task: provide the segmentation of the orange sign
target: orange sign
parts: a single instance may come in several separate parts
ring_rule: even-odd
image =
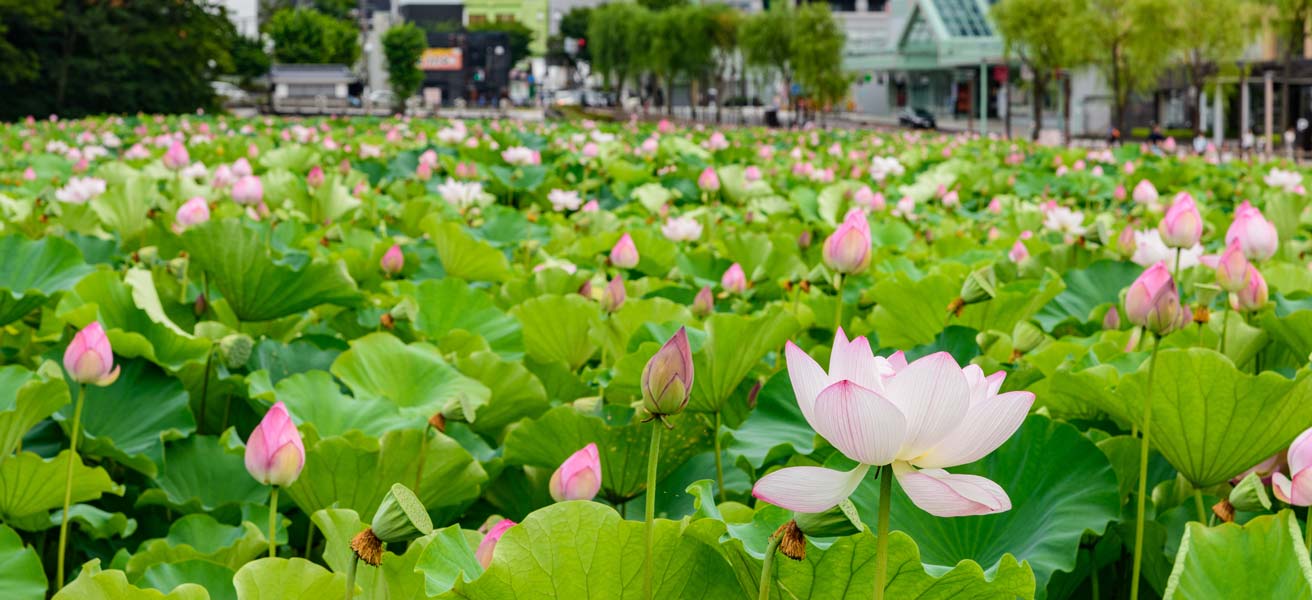
[[[462,48],[428,48],[423,53],[420,60],[420,69],[426,71],[459,71],[462,67]]]

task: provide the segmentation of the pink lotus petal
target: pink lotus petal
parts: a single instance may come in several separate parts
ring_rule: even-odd
[[[983,401],[971,404],[961,425],[950,435],[922,457],[915,460],[915,465],[927,468],[941,468],[971,463],[992,452],[1009,439],[1024,421],[1034,400],[1034,394],[1025,390],[990,396]]]
[[[800,409],[808,423],[815,429],[814,403],[819,394],[829,385],[830,379],[818,363],[799,347],[789,341],[785,347],[786,362],[790,380]]]
[[[919,359],[898,372],[887,384],[885,396],[892,400],[907,419],[907,434],[899,460],[909,460],[916,458],[942,441],[962,423],[970,404],[970,388],[961,369],[950,354],[940,352]]]
[[[899,484],[916,506],[935,516],[948,517],[981,515],[1003,512],[1011,509],[1011,503],[1005,491],[990,479],[974,475],[951,474],[939,469],[917,470],[904,463],[894,463],[894,470]]]
[[[879,391],[884,388],[880,366],[876,361],[868,341],[864,336],[855,338],[849,342],[840,327],[831,351],[828,374],[831,380],[850,380],[869,390]]]
[[[848,380],[842,380],[828,387],[818,397],[815,405],[816,431],[846,456],[861,463],[871,465],[885,465],[891,463],[897,455],[906,432],[906,420],[897,407],[877,393]]]
[[[806,466],[785,468],[771,473],[760,479],[753,488],[753,496],[763,501],[794,511],[806,513],[819,513],[833,507],[850,495],[860,483],[869,469],[868,465],[861,465],[851,471],[847,472],[819,467]]]

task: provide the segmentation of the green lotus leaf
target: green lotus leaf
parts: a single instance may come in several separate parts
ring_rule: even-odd
[[[70,401],[68,388],[64,381],[62,370],[52,362],[46,362],[35,372],[17,365],[0,366],[0,465],[18,447],[27,431]]]
[[[542,363],[563,362],[572,370],[577,370],[596,352],[597,347],[589,332],[602,326],[601,310],[598,304],[575,294],[566,296],[554,295],[544,295],[526,301],[514,307],[510,312],[522,325],[526,353],[531,358]]]
[[[127,538],[135,532],[137,527],[137,520],[122,513],[111,513],[87,504],[75,504],[70,507],[71,523],[75,524],[84,534],[93,539],[107,539],[114,536],[121,538]],[[62,509],[51,513],[48,526],[52,528],[59,526],[63,519]]]
[[[9,458],[0,465],[0,521],[8,522],[63,507],[68,463],[72,455],[66,449],[50,460],[30,452],[22,452]],[[100,498],[102,494],[109,493],[121,496],[124,492],[123,486],[115,484],[103,468],[89,466],[77,459],[74,463],[71,503],[84,502]]]
[[[99,559],[94,559],[82,567],[78,577],[53,596],[58,600],[209,600],[210,596],[204,587],[193,584],[184,584],[166,594],[156,589],[140,588],[131,584],[122,570],[101,570]]]
[[[252,397],[260,397],[269,401],[283,401],[295,423],[312,423],[322,436],[329,437],[342,435],[351,430],[357,430],[370,437],[377,437],[390,430],[415,427],[420,421],[414,417],[403,413],[396,404],[387,400],[374,398],[355,398],[343,393],[340,384],[326,371],[312,371],[305,373],[299,373],[281,380],[274,388],[272,394],[261,394],[252,388]]]
[[[193,559],[172,563],[158,563],[148,567],[137,582],[139,585],[162,591],[172,590],[186,584],[198,585],[208,591],[211,600],[237,600],[236,590],[233,584],[234,570],[228,567],[202,559]]]
[[[14,530],[4,525],[0,525],[0,575],[0,598],[16,600],[40,600],[45,597],[47,589],[47,581],[37,550],[26,545]]]
[[[1301,540],[1298,522],[1291,510],[1284,510],[1277,514],[1259,516],[1245,524],[1226,523],[1210,528],[1194,521],[1187,525],[1164,596],[1166,600],[1196,598],[1312,598],[1312,568],[1307,551]]]
[[[694,411],[719,412],[744,379],[768,353],[780,350],[785,342],[800,329],[800,324],[787,312],[775,309],[754,317],[723,313],[713,315],[706,319],[705,328],[707,339],[700,352],[694,355],[694,386],[688,408]]]
[[[406,344],[390,333],[373,333],[351,342],[351,349],[341,354],[331,366],[332,373],[350,387],[357,399],[391,402],[399,407],[401,414],[411,417],[415,427],[420,427],[434,414],[453,405],[460,406],[466,420],[476,421],[477,409],[487,403],[491,391],[479,381],[463,375],[445,361],[437,348],[424,343]]]
[[[0,319],[0,327],[21,318],[44,304],[52,297],[61,292],[72,288],[75,283],[93,269],[85,264],[80,250],[73,243],[58,237],[48,237],[33,241],[19,235],[0,236]]]
[[[536,418],[550,408],[546,391],[541,381],[520,362],[508,360],[492,352],[478,351],[456,359],[455,366],[464,374],[486,385],[491,393],[488,404],[479,408],[476,420],[470,424],[475,431],[497,437],[505,427],[524,418]]]
[[[356,597],[366,600],[396,598],[422,598],[425,584],[423,574],[417,570],[417,563],[425,552],[431,537],[422,537],[407,543],[404,554],[398,555],[389,551],[384,553],[380,566],[374,567],[361,563],[357,567],[356,584],[361,591]],[[325,539],[323,560],[335,573],[345,573],[356,557],[349,544],[354,535],[364,530],[367,525],[360,520],[358,514],[349,509],[326,509],[315,512],[312,519]],[[389,544],[388,549],[400,549],[401,544]]]
[[[93,321],[99,320],[104,328],[116,355],[127,357],[141,357],[176,372],[189,362],[204,362],[212,343],[183,332],[164,315],[147,271],[134,271],[136,283],[131,286],[121,280],[116,272],[102,269],[84,278],[75,288],[75,296],[70,295],[61,302],[62,315],[75,327],[84,327]]]
[[[873,327],[878,333],[878,342],[881,346],[905,348],[931,343],[950,322],[947,307],[958,294],[960,286],[969,269],[961,265],[944,263],[933,273],[916,281],[904,273],[895,273],[890,277],[878,279],[871,293],[877,304],[870,317]]]
[[[268,550],[267,534],[252,522],[244,522],[238,526],[225,525],[206,514],[193,514],[182,517],[171,524],[166,537],[143,542],[126,564],[125,570],[130,580],[137,581],[148,568],[154,565],[195,560],[203,560],[235,570]]]
[[[341,595],[345,587],[345,575],[332,573],[318,565],[303,559],[264,558],[246,564],[238,570],[233,580],[238,600],[323,600]]]
[[[398,285],[402,293],[413,298],[418,305],[418,311],[414,318],[415,328],[436,343],[454,330],[464,330],[481,336],[492,350],[510,359],[518,358],[524,351],[522,332],[518,321],[495,306],[489,294],[471,286],[459,279],[452,277],[439,280],[428,280],[416,285],[409,282],[402,282]]]
[[[1045,598],[1048,581],[1054,572],[1074,570],[1085,531],[1100,533],[1121,514],[1117,477],[1106,456],[1073,426],[1053,421],[1041,415],[1031,415],[1005,444],[982,460],[950,469],[952,473],[980,475],[997,483],[1011,497],[1012,510],[992,515],[949,518],[937,518],[916,507],[897,485],[892,502],[891,528],[907,533],[919,543],[922,563],[946,569],[962,560],[973,560],[989,571],[1013,555],[1030,566],[1037,585],[1036,597]],[[876,530],[879,482],[871,475],[851,497],[871,530]]]
[[[144,490],[137,503],[145,505],[162,505],[185,513],[208,512],[245,503],[266,503],[270,489],[254,480],[246,470],[243,453],[238,443],[234,449],[235,431],[230,430],[222,436],[195,435],[185,439],[168,443],[165,448],[163,466],[153,488]]]
[[[484,281],[499,282],[510,278],[510,266],[505,254],[490,244],[474,238],[457,222],[442,222],[436,215],[426,219],[420,226],[434,243],[443,268],[449,276],[470,281]]]
[[[270,255],[266,238],[270,235],[266,226],[236,219],[212,220],[211,222],[188,229],[182,237],[192,263],[191,269],[198,274],[204,272],[237,317],[244,321],[265,321],[299,313],[323,304],[354,306],[361,296],[341,263],[310,262],[300,257],[276,259]]]
[[[1048,332],[1065,320],[1072,319],[1082,323],[1088,320],[1095,309],[1103,304],[1119,304],[1119,293],[1131,284],[1143,272],[1143,268],[1131,262],[1104,260],[1093,263],[1088,268],[1066,271],[1062,276],[1066,288],[1044,306],[1034,319]]]
[[[814,448],[815,433],[807,423],[797,403],[787,371],[782,369],[763,384],[756,397],[756,406],[737,429],[728,430],[725,447],[730,456],[742,457],[752,469],[759,469],[762,465],[794,454],[809,454]]]
[[[465,584],[479,577],[484,571],[475,554],[475,548],[482,535],[476,532],[464,530],[457,524],[434,532],[414,567],[416,571],[422,573],[425,583],[424,591],[429,596],[437,596],[451,590],[458,582]]]

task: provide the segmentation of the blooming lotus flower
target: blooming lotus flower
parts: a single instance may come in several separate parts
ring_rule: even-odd
[[[658,417],[679,413],[687,406],[694,379],[694,370],[690,348],[685,328],[681,327],[657,352],[646,364],[641,376],[641,385],[643,397],[643,407],[650,414]]]
[[[488,568],[492,561],[496,544],[508,529],[516,525],[516,523],[508,519],[502,519],[493,526],[485,535],[483,539],[480,543],[475,553],[477,559],[484,569]]]
[[[763,177],[759,167],[752,165],[745,168],[743,172],[744,178],[746,182],[751,183],[759,180]]]
[[[995,197],[996,198],[992,198],[987,206],[987,211],[992,214],[997,215],[1002,213],[1003,207],[1000,199]]]
[[[383,272],[389,276],[394,275],[400,272],[404,265],[404,255],[399,245],[395,244],[388,249],[380,260],[380,267]]]
[[[909,498],[921,509],[940,517],[989,514],[1010,510],[1011,502],[1005,491],[993,481],[974,475],[950,474],[943,469],[974,462],[1004,443],[1022,423],[1035,397],[1029,391],[998,393],[1006,374],[1001,372],[986,376],[976,364],[961,368],[948,353],[940,352],[908,364],[900,352],[888,358],[874,356],[865,337],[848,340],[841,328],[836,334],[828,372],[790,341],[785,350],[788,372],[802,414],[813,429],[847,457],[860,464],[848,473],[821,467],[788,467],[766,475],[752,488],[754,497],[797,512],[820,513],[840,503],[857,487],[871,466],[889,466]]]
[[[1180,192],[1159,224],[1159,229],[1164,243],[1171,248],[1190,248],[1200,242],[1203,226],[1203,222],[1192,196],[1185,192]]]
[[[1297,193],[1301,185],[1302,175],[1293,170],[1284,170],[1277,168],[1272,168],[1270,172],[1264,177],[1264,181],[1268,186],[1282,190],[1288,193]]]
[[[581,153],[584,158],[596,158],[599,154],[599,146],[594,142],[586,142],[581,150]]]
[[[581,212],[587,213],[596,212],[600,210],[599,204],[596,199],[587,201],[581,208]]]
[[[1156,228],[1134,232],[1134,248],[1131,259],[1135,263],[1145,267],[1164,261],[1173,264],[1179,252],[1179,264],[1181,271],[1199,265],[1204,252],[1203,248],[1199,243],[1188,249],[1178,250],[1168,248],[1162,239],[1160,231]]]
[[[743,270],[739,263],[735,262],[726,270],[722,276],[721,283],[722,288],[731,293],[741,293],[746,290],[748,283]]]
[[[284,486],[291,485],[299,476],[305,463],[305,451],[300,434],[282,402],[277,402],[269,410],[247,440],[245,455],[246,469],[254,479],[265,485]]]
[[[101,324],[97,321],[93,321],[77,333],[67,347],[63,357],[64,366],[70,378],[81,384],[90,384],[103,387],[110,385],[118,378],[120,370],[114,363],[111,345]]]
[[[842,224],[826,239],[823,250],[823,257],[825,264],[836,272],[846,274],[859,273],[867,268],[871,259],[872,247],[871,235],[868,221],[863,211],[855,208],[847,213]]]
[[[899,162],[897,158],[889,156],[890,157],[873,157],[871,163],[869,171],[872,178],[877,182],[881,182],[889,176],[901,176],[905,171],[904,166]]]
[[[225,164],[218,166],[215,170],[211,180],[211,185],[214,189],[219,190],[226,189],[232,185],[236,178],[230,166]]]
[[[263,192],[262,183],[258,177],[251,175],[246,175],[239,178],[233,185],[231,193],[233,201],[240,205],[253,206],[262,203]]]
[[[1125,186],[1122,184],[1118,184],[1113,192],[1113,199],[1119,202],[1124,201],[1127,197],[1127,192]]]
[[[164,155],[162,159],[164,166],[171,170],[180,170],[187,166],[190,162],[190,158],[186,147],[180,142],[175,141],[169,148]]]
[[[1227,245],[1234,241],[1238,241],[1243,249],[1245,255],[1249,260],[1260,261],[1271,258],[1279,247],[1279,237],[1275,226],[1266,219],[1260,210],[1254,207],[1248,201],[1244,201],[1236,208],[1234,219],[1227,231],[1225,238]]]
[[[1154,209],[1157,205],[1159,194],[1157,190],[1150,180],[1144,179],[1139,182],[1135,187],[1133,193],[1133,200],[1137,203],[1146,205]]]
[[[456,181],[450,177],[442,184],[438,185],[438,194],[447,202],[458,209],[463,210],[486,203],[490,200],[490,196],[484,193],[481,183],[469,182]]]
[[[1238,292],[1247,286],[1250,266],[1237,239],[1229,242],[1226,249],[1218,258],[1215,266],[1217,283],[1228,292]]]
[[[696,295],[693,302],[692,309],[693,314],[703,318],[710,315],[714,312],[714,298],[710,286],[704,286]]]
[[[55,198],[61,202],[72,204],[84,204],[104,193],[106,189],[106,184],[104,180],[94,178],[72,177],[65,186],[55,192]]]
[[[1125,316],[1132,323],[1164,336],[1184,326],[1191,318],[1190,312],[1187,306],[1182,306],[1177,288],[1165,262],[1158,262],[1146,270],[1131,284],[1125,299]]]
[[[193,197],[177,209],[175,217],[175,224],[179,229],[183,229],[206,222],[210,219],[210,212],[209,207],[205,199],[201,197]]]
[[[1249,265],[1247,271],[1247,284],[1240,290],[1230,295],[1231,306],[1234,310],[1242,312],[1249,312],[1258,310],[1267,304],[1269,297],[1268,287],[1261,273],[1254,266]]]
[[[1017,240],[1009,251],[1008,254],[1008,258],[1013,262],[1018,264],[1022,262],[1030,256],[1029,251],[1022,241]]]
[[[429,165],[425,163],[420,163],[416,168],[416,177],[422,181],[427,181],[431,179],[433,172],[433,168]]]
[[[1082,237],[1087,230],[1083,225],[1084,213],[1062,206],[1056,206],[1047,211],[1043,225],[1046,229],[1072,237]]]
[[[698,220],[691,217],[671,217],[665,221],[665,224],[661,226],[661,233],[665,234],[665,238],[673,242],[690,242],[702,236],[702,224]]]
[[[233,175],[238,178],[253,175],[253,171],[248,159],[244,158],[238,158],[232,165],[231,170]],[[258,155],[258,148],[252,144],[251,147]]]
[[[310,170],[306,177],[306,184],[312,188],[316,188],[322,185],[325,180],[325,174],[323,169],[318,165],[314,165]]]
[[[537,165],[541,163],[540,152],[521,146],[516,146],[503,151],[501,154],[502,158],[506,163],[517,166],[522,166]]]
[[[628,233],[624,233],[611,250],[609,255],[610,261],[614,266],[625,269],[635,268],[639,262],[640,258],[637,248],[631,237]]]
[[[549,483],[549,492],[554,501],[583,500],[592,500],[600,490],[602,479],[601,467],[598,450],[595,443],[591,443],[574,453],[561,464],[553,474]]]
[[[1292,478],[1279,471],[1272,473],[1273,494],[1282,501],[1297,506],[1312,506],[1312,428],[1301,433],[1290,445],[1287,456],[1288,466]]]
[[[720,190],[720,182],[718,176],[712,167],[707,167],[702,172],[698,178],[698,186],[702,191],[709,192],[714,192]]]
[[[548,199],[555,211],[560,212],[577,210],[582,205],[582,199],[577,191],[553,189],[548,195]]]

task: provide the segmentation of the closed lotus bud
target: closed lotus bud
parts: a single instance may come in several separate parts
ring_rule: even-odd
[[[395,275],[401,271],[404,266],[404,255],[399,245],[393,244],[385,253],[380,261],[380,268],[386,275],[391,276]]]
[[[808,537],[816,538],[839,537],[855,534],[867,530],[851,500],[845,499],[836,506],[820,513],[796,513],[794,519],[799,530]]]
[[[716,172],[712,167],[708,167],[703,170],[698,179],[698,186],[702,191],[713,192],[720,190],[720,181]]]
[[[1005,341],[1010,341],[1005,334],[997,331],[983,331],[976,334],[975,340],[982,353],[988,354],[994,346]]]
[[[1275,226],[1264,217],[1260,210],[1252,206],[1248,201],[1244,201],[1236,208],[1234,220],[1228,229],[1225,238],[1227,244],[1237,240],[1243,249],[1245,255],[1249,260],[1260,261],[1271,258],[1279,248],[1279,237]]]
[[[617,312],[623,305],[626,301],[627,295],[622,276],[616,275],[607,285],[602,291],[600,300],[603,310],[609,313]]]
[[[304,467],[305,452],[301,436],[282,402],[277,402],[269,410],[247,440],[245,452],[245,465],[249,474],[257,481],[265,485],[288,486],[295,482]]]
[[[1268,287],[1261,273],[1253,266],[1249,265],[1247,283],[1244,288],[1230,295],[1232,309],[1242,312],[1249,312],[1259,310],[1267,304],[1269,297]]]
[[[1103,328],[1107,330],[1118,330],[1120,327],[1120,317],[1119,312],[1115,306],[1111,306],[1105,314],[1103,320]]]
[[[325,174],[323,169],[318,165],[314,165],[310,170],[306,177],[306,182],[309,187],[316,188],[322,185],[325,181]]]
[[[1228,245],[1219,258],[1215,268],[1216,272],[1216,281],[1221,288],[1228,292],[1238,292],[1247,286],[1250,266],[1238,240],[1232,240]]]
[[[583,500],[592,500],[601,489],[602,475],[598,449],[595,443],[591,443],[573,454],[562,463],[553,474],[549,483],[549,492],[554,501]]]
[[[637,248],[629,234],[625,232],[614,246],[610,252],[610,260],[611,264],[617,267],[625,269],[630,269],[637,266],[640,258]]]
[[[179,229],[183,229],[206,222],[210,219],[210,213],[209,206],[203,197],[193,197],[177,209],[175,217],[175,224]]]
[[[163,164],[170,170],[180,170],[186,167],[190,162],[189,154],[185,146],[180,142],[175,141],[166,152],[162,160]]]
[[[872,251],[870,227],[865,214],[859,209],[854,208],[847,213],[842,224],[826,239],[823,250],[823,258],[826,265],[837,273],[852,274],[864,271],[870,263]]]
[[[798,242],[799,247],[803,249],[809,248],[813,241],[813,233],[809,230],[805,230],[799,235]]]
[[[516,525],[516,523],[508,519],[503,519],[490,528],[483,539],[480,543],[475,553],[477,559],[484,569],[488,568],[492,562],[496,545],[501,537],[507,530]]]
[[[1029,258],[1030,254],[1027,248],[1022,241],[1018,240],[1013,245],[1008,254],[1008,258],[1013,262],[1018,264]]]
[[[1188,193],[1182,192],[1177,197],[1159,224],[1159,230],[1163,241],[1169,248],[1191,248],[1200,241],[1203,228],[1202,218],[1193,199]]]
[[[1133,200],[1137,203],[1151,206],[1156,204],[1160,194],[1150,180],[1144,179],[1137,184],[1133,191]],[[1127,162],[1127,167],[1131,164]]]
[[[98,321],[94,321],[77,333],[66,349],[63,360],[64,366],[70,378],[79,384],[90,384],[103,387],[111,385],[118,378],[120,370],[114,363],[112,348],[102,325]]]
[[[1261,476],[1255,472],[1249,472],[1231,491],[1228,498],[1229,503],[1236,509],[1246,512],[1265,512],[1270,510],[1272,505]]]
[[[694,379],[694,371],[690,348],[685,328],[680,328],[647,363],[641,375],[641,383],[644,409],[653,416],[660,417],[679,413],[687,406]]]
[[[704,318],[714,312],[715,307],[713,294],[709,286],[704,286],[696,295],[693,301],[692,307],[692,311],[694,315],[700,318]]]
[[[1018,321],[1013,329],[1012,336],[1014,349],[1020,352],[1025,353],[1032,351],[1040,345],[1046,338],[1042,330],[1036,325],[1029,321]]]
[[[404,542],[429,534],[433,529],[432,521],[425,507],[413,491],[404,485],[396,483],[391,488],[376,511],[370,526],[377,538],[386,543]]]
[[[1127,258],[1133,256],[1137,248],[1137,241],[1133,227],[1127,224],[1120,232],[1117,237],[1116,246],[1117,251],[1123,256]]]
[[[262,184],[259,178],[253,175],[246,175],[237,180],[233,185],[231,192],[232,198],[237,204],[249,206],[257,205],[262,201],[263,195],[263,191]]]
[[[1190,320],[1187,307],[1181,305],[1179,295],[1174,282],[1164,262],[1158,262],[1146,270],[1131,285],[1126,295],[1125,304],[1125,316],[1133,324],[1142,326],[1159,335],[1165,335],[1177,329]]]
[[[249,360],[254,346],[254,342],[250,335],[239,333],[225,336],[219,341],[219,350],[225,365],[230,369],[237,369],[245,366]]]
[[[743,293],[747,288],[748,283],[741,265],[735,262],[724,273],[721,280],[721,285],[724,290],[731,293]]]

